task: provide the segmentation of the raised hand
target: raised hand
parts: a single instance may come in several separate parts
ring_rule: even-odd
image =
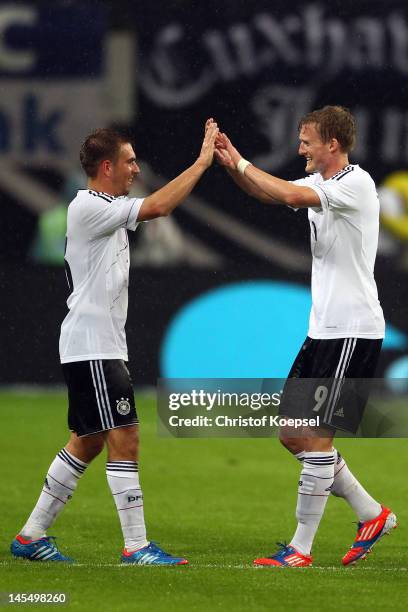
[[[232,162],[235,167],[242,156],[238,151],[232,144],[230,140],[225,133],[220,133],[216,141],[216,145],[217,149],[222,150],[222,149],[227,151]]]
[[[215,155],[218,162],[222,165],[228,168],[232,169],[236,169],[237,163],[241,159],[241,155],[233,145],[225,133],[220,132],[217,137],[215,143],[216,148]]]
[[[235,170],[236,166],[232,160],[232,159],[227,149],[217,147],[217,143],[216,142],[215,155],[216,159],[219,164],[227,168],[229,168]]]
[[[208,118],[205,124],[205,133],[211,125],[215,123],[216,123],[214,119],[213,118],[209,118],[209,120]]]
[[[211,118],[206,121],[205,127],[205,133],[199,157],[199,161],[203,163],[207,169],[212,163],[214,154],[215,146],[215,141],[219,133],[218,124]]]
[[[215,143],[217,148],[222,148],[226,149],[228,144],[228,139],[225,133],[219,132],[216,139],[216,143]]]

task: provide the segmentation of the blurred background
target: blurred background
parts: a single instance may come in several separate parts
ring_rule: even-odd
[[[349,106],[358,120],[358,145],[350,159],[370,172],[377,183],[381,204],[381,237],[375,274],[388,328],[378,374],[389,379],[408,379],[408,91],[408,9],[406,1],[262,1],[123,1],[0,1],[0,347],[0,385],[62,383],[58,354],[59,327],[65,315],[68,292],[63,266],[66,208],[78,189],[86,185],[78,160],[79,147],[87,133],[97,127],[111,125],[128,130],[143,170],[133,195],[148,195],[193,163],[199,152],[205,120],[212,115],[246,158],[268,171],[290,180],[304,175],[304,161],[297,156],[297,122],[304,113],[328,103]],[[127,332],[132,376],[136,385],[154,385],[158,377],[284,377],[307,331],[310,297],[309,227],[306,212],[262,205],[239,191],[222,169],[214,164],[187,201],[171,217],[147,223],[131,234],[131,270]]]

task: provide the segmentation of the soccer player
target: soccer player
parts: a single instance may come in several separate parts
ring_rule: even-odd
[[[367,394],[363,391],[360,400],[339,405],[343,383],[351,379],[368,379],[373,377],[380,352],[385,326],[373,273],[379,232],[379,206],[375,185],[369,174],[357,165],[349,163],[348,155],[355,143],[356,131],[354,118],[348,110],[339,106],[327,106],[306,115],[299,123],[299,154],[305,157],[307,177],[291,182],[273,176],[261,170],[242,157],[225,134],[219,134],[216,143],[216,157],[240,188],[264,203],[287,205],[296,209],[307,208],[311,234],[312,266],[312,304],[308,335],[291,369],[280,408],[281,416],[320,416],[320,428],[307,428],[297,437],[287,428],[280,431],[280,441],[302,463],[296,511],[298,526],[290,542],[272,556],[255,560],[256,565],[281,566],[307,566],[312,564],[311,547],[330,492],[345,499],[358,515],[358,529],[355,541],[341,561],[347,565],[365,557],[377,541],[397,524],[395,514],[371,497],[350,471],[344,459],[332,445],[336,428],[355,433],[362,416]],[[293,378],[331,381],[330,386],[310,387],[310,393],[297,393],[298,405],[293,400]],[[300,389],[305,391],[307,380],[299,380]]]
[[[131,379],[126,363],[128,359],[125,331],[128,301],[129,255],[127,230],[134,231],[140,222],[167,215],[187,197],[213,160],[214,144],[218,129],[214,121],[207,125],[199,157],[190,167],[162,188],[146,198],[127,198],[133,179],[140,173],[135,153],[129,140],[110,129],[98,129],[85,139],[80,152],[81,164],[88,178],[87,189],[80,190],[68,208],[66,252],[65,256],[67,280],[71,292],[67,303],[69,311],[62,324],[60,339],[60,356],[69,396],[68,423],[72,433],[66,446],[57,454],[48,471],[42,492],[28,520],[12,543],[11,551],[15,556],[37,561],[73,561],[57,549],[54,538],[45,534],[71,497],[89,464],[107,445],[106,475],[118,512],[124,539],[124,548],[121,559],[123,563],[146,565],[178,565],[187,563],[187,559],[172,556],[147,539],[144,519],[143,500],[138,471],[138,424]]]

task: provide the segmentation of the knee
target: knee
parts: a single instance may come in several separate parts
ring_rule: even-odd
[[[113,461],[114,460],[121,461],[119,460],[137,461],[139,453],[139,443],[138,426],[132,426],[130,427],[126,427],[110,430],[107,434],[106,438],[108,449],[109,460]]]
[[[125,432],[128,434],[122,440],[119,446],[117,446],[117,451],[123,450],[127,456],[131,457],[136,460],[137,460],[139,452],[139,440],[138,431],[133,432],[129,430],[130,431]]]
[[[123,445],[117,446],[116,445],[115,450],[118,455],[123,454],[124,458],[129,458],[129,460],[137,460],[138,456],[138,451],[139,447],[137,439],[128,438]]]
[[[85,463],[90,463],[96,456],[100,454],[104,447],[104,440],[102,436],[98,435],[80,438],[74,436],[72,437],[66,447],[66,450]]]
[[[296,438],[288,437],[283,434],[282,433],[279,437],[280,443],[290,452],[293,454],[297,454],[304,450],[303,440],[300,438]]]
[[[104,448],[104,440],[100,438],[93,440],[92,441],[92,437],[91,437],[87,445],[87,449],[90,454],[93,458],[97,456],[101,453]]]

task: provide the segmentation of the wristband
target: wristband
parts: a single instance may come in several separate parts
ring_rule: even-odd
[[[238,163],[237,165],[237,169],[241,174],[245,174],[245,169],[250,165],[252,165],[251,162],[243,158],[241,158]]]

